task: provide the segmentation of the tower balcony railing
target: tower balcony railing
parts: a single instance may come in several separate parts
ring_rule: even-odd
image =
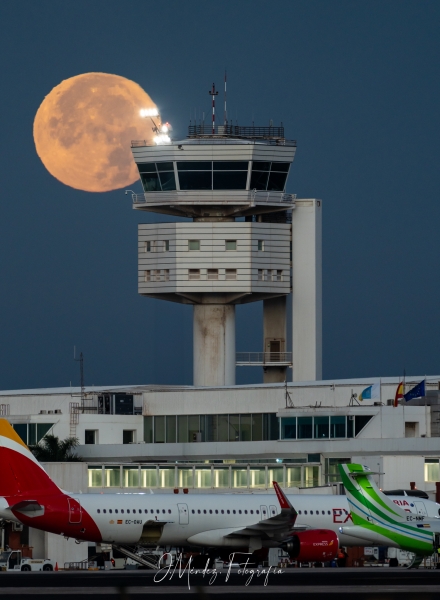
[[[292,352],[238,352],[236,355],[236,366],[288,366],[292,365]]]
[[[296,194],[287,194],[283,192],[248,190],[177,190],[175,191],[148,192],[141,194],[132,194],[132,198],[133,204],[200,204],[223,205],[233,204],[234,205],[250,205],[271,203],[274,204],[285,204],[290,206],[294,204],[296,199]]]

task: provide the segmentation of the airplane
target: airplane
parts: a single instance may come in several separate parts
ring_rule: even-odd
[[[378,545],[396,547],[416,554],[410,567],[418,567],[424,557],[432,555],[440,546],[440,519],[439,515],[433,518],[423,514],[409,514],[393,502],[390,497],[382,493],[374,481],[373,477],[374,473],[362,465],[352,464],[338,465],[346,493],[351,512],[353,524],[340,527],[340,532],[355,539],[370,539],[370,545]]]
[[[292,559],[306,562],[329,561],[337,555],[339,545],[370,545],[369,539],[359,540],[338,531],[341,525],[352,522],[346,496],[296,495],[286,496],[275,481],[274,486],[276,494],[197,494],[180,497],[168,493],[78,494],[62,491],[50,478],[6,419],[0,419],[0,460],[3,467],[0,480],[0,518],[20,522],[28,526],[82,541],[111,544],[129,557],[131,552],[125,546],[198,547],[206,551],[245,548],[251,553],[277,546],[287,551]],[[409,509],[418,510],[412,501]],[[398,502],[407,501],[398,496]]]

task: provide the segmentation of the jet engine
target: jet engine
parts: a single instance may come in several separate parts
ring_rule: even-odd
[[[291,559],[303,562],[314,562],[318,561],[323,562],[330,561],[337,557],[339,546],[339,541],[337,536],[332,530],[320,529],[314,529],[291,534],[289,539],[282,544],[281,548],[287,552]]]

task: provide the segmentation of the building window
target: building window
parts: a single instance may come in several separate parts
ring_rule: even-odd
[[[154,276],[154,280],[156,281],[160,281],[161,279],[161,271],[159,270],[154,270],[153,272]]]
[[[144,273],[144,281],[147,282],[151,281],[151,271],[149,270],[145,270]]]
[[[95,430],[85,430],[85,444],[96,444],[97,442],[97,431]]]
[[[135,441],[135,431],[133,430],[123,430],[123,444],[127,444],[134,443]]]
[[[279,163],[275,162],[253,161],[252,172],[250,186],[251,189],[272,191],[284,191],[286,181],[290,165],[290,163],[280,162]]]
[[[208,269],[207,272],[207,279],[210,280],[218,280],[218,269]]]
[[[165,269],[164,272],[164,277],[165,281],[169,281],[170,279],[170,273],[169,269]]]
[[[258,251],[264,251],[264,240],[258,240]]]
[[[276,273],[276,281],[282,281],[283,279],[282,275],[283,271],[282,270],[278,270],[274,273]]]
[[[200,280],[200,269],[189,269],[188,272],[188,279],[191,280]]]
[[[169,251],[170,243],[169,245],[169,240],[165,240],[164,243],[164,251]]]
[[[258,269],[258,279],[259,281],[263,281],[264,279],[264,270],[260,269]]]
[[[225,272],[225,279],[228,280],[236,280],[237,278],[237,270],[235,269],[226,269]]]
[[[439,481],[440,477],[439,458],[433,459],[425,459],[424,472],[425,470],[424,477],[425,482],[435,482]]]
[[[147,252],[151,252],[151,241],[146,241],[144,244],[144,251]]]
[[[188,250],[193,251],[199,251],[200,249],[200,240],[189,240],[188,243]]]
[[[237,249],[237,241],[235,240],[226,240],[225,243],[225,249],[228,251],[233,251]]]

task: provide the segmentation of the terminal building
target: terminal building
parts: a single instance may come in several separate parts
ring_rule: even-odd
[[[139,292],[142,296],[193,305],[193,386],[140,385],[0,391],[0,415],[8,419],[25,442],[34,446],[49,432],[63,439],[74,436],[80,441],[77,451],[83,463],[47,463],[48,471],[62,488],[83,493],[145,492],[260,492],[271,488],[273,480],[297,493],[314,488],[317,493],[339,493],[337,463],[359,461],[380,472],[378,484],[385,489],[408,489],[411,483],[434,496],[440,460],[439,389],[440,376],[426,377],[426,397],[393,407],[398,378],[322,381],[321,264],[321,199],[300,199],[286,192],[286,183],[295,155],[296,143],[285,138],[283,127],[244,127],[225,124],[221,126],[190,125],[187,139],[159,144],[133,140],[132,147],[144,192],[133,196],[133,209],[188,218],[183,222],[138,225]],[[259,353],[235,348],[235,305],[263,301],[262,339]],[[15,532],[41,555],[58,554],[60,562],[88,558],[84,545],[32,530],[26,533]],[[235,373],[237,368],[261,368],[262,384],[235,386]],[[359,401],[360,394],[371,385],[378,391],[375,398]],[[407,378],[407,385],[420,381],[423,377]]]

